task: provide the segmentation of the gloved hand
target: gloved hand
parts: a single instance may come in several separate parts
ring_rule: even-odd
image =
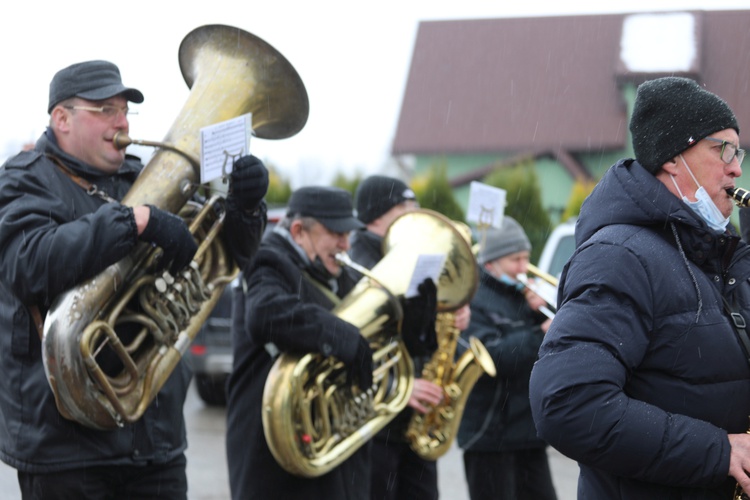
[[[419,295],[405,300],[404,307],[404,314],[401,331],[403,340],[410,354],[414,356],[426,355],[432,353],[437,347],[437,342],[435,328],[435,322],[437,311],[437,289],[433,280],[427,277],[417,288]]]
[[[198,247],[184,220],[180,217],[149,204],[150,213],[147,225],[139,237],[142,240],[153,244],[161,248],[163,253],[159,266],[161,270],[168,267],[170,274],[175,274],[190,263]]]
[[[373,383],[373,352],[367,340],[360,335],[356,351],[353,360],[342,360],[346,364],[347,372],[347,379],[350,384],[356,384],[364,391],[371,387]]]
[[[230,175],[229,192],[229,196],[238,207],[243,210],[252,210],[256,209],[267,192],[269,183],[269,178],[267,169],[259,159],[252,155],[246,155],[241,157],[235,161]]]

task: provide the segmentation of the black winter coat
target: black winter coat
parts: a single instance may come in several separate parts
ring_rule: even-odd
[[[465,353],[469,337],[475,337],[482,342],[495,364],[497,374],[494,378],[485,374],[478,379],[468,398],[457,436],[458,445],[464,450],[483,452],[503,452],[544,448],[547,444],[537,437],[529,403],[528,380],[544,335],[540,326],[547,318],[531,310],[522,292],[512,285],[501,282],[482,269],[480,273],[480,286],[471,303],[471,321],[469,327],[460,334],[467,342],[457,345],[457,357]]]
[[[79,176],[94,184],[113,198],[120,199],[127,193],[143,166],[138,159],[129,155],[116,174],[106,175],[61,151],[48,130],[37,142],[35,150],[21,153],[7,161],[0,171],[0,333],[0,460],[21,471],[35,473],[52,472],[95,465],[132,465],[167,462],[180,455],[187,446],[182,408],[191,375],[185,363],[179,364],[139,421],[115,430],[97,431],[65,419],[58,412],[43,366],[41,342],[28,308],[37,305],[43,317],[56,296],[98,273],[127,255],[137,243],[137,231],[132,209],[118,203],[108,203],[96,196],[90,196],[58,168],[46,155],[51,153]],[[265,221],[253,220],[247,227],[238,224],[246,220],[244,215],[227,213],[227,230],[233,234],[236,244],[230,249],[240,262],[247,261],[257,246]]]
[[[728,475],[730,447],[727,434],[746,432],[750,413],[750,365],[721,301],[725,297],[750,323],[750,248],[732,232],[718,235],[665,186],[633,160],[623,160],[610,169],[583,205],[576,229],[577,249],[561,275],[558,312],[543,342],[529,383],[532,410],[540,436],[580,464],[579,499],[730,499],[734,482]]]
[[[227,455],[232,498],[236,500],[263,499],[370,499],[369,455],[365,446],[335,469],[320,477],[309,479],[292,475],[279,466],[269,449],[264,434],[261,414],[264,385],[275,359],[274,351],[304,353],[315,352],[350,360],[356,350],[360,334],[357,328],[329,313],[335,304],[322,290],[302,274],[307,271],[307,264],[287,239],[273,231],[265,238],[255,258],[243,272],[246,289],[242,311],[232,314],[244,314],[243,329],[232,328],[234,366],[228,384],[227,427]],[[356,283],[346,268],[337,279],[339,298],[344,297]]]

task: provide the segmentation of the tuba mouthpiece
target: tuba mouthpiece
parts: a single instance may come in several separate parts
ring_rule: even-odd
[[[133,143],[132,139],[126,134],[121,132],[116,132],[112,140],[114,147],[119,150],[125,149],[125,148]]]

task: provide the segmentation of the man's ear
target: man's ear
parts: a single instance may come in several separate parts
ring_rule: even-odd
[[[289,232],[292,237],[293,240],[297,241],[297,239],[300,235],[302,231],[302,227],[303,225],[301,220],[297,219],[292,222],[289,227]]]
[[[54,125],[54,129],[62,132],[66,132],[69,128],[69,122],[71,115],[68,111],[61,106],[56,106],[52,111],[51,117],[51,121]]]
[[[677,175],[678,165],[678,155],[668,160],[662,165],[661,169],[669,174],[673,175]]]

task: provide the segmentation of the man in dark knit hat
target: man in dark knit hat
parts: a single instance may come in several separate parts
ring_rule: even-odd
[[[407,300],[402,330],[405,343],[414,362],[416,378],[408,406],[392,421],[376,435],[372,443],[372,499],[391,499],[427,500],[439,498],[436,461],[423,459],[412,450],[405,434],[414,411],[425,413],[443,400],[443,388],[419,376],[424,366],[437,346],[435,334],[435,312],[424,314],[414,314],[415,310],[424,312],[424,296]],[[398,217],[419,207],[415,194],[401,179],[380,175],[372,175],[363,180],[357,188],[355,195],[355,205],[358,217],[366,226],[353,233],[350,255],[356,263],[371,270],[383,257],[382,244],[389,227]],[[463,331],[469,324],[470,310],[468,305],[456,311],[456,327]]]
[[[537,436],[529,403],[528,381],[540,344],[552,320],[538,311],[545,302],[524,283],[529,263],[531,244],[521,225],[512,217],[505,215],[499,228],[489,227],[482,238],[477,261],[480,266],[480,285],[471,302],[472,316],[470,326],[460,334],[464,340],[457,347],[457,357],[465,351],[471,336],[481,341],[494,361],[497,372],[495,378],[485,374],[477,381],[468,398],[457,436],[457,443],[462,450],[467,483],[471,499],[517,499],[556,500],[556,495],[547,456],[547,444]]]
[[[188,498],[184,451],[187,447],[183,407],[191,376],[188,365],[179,362],[141,417],[131,422],[134,412],[121,393],[116,396],[124,409],[112,409],[112,428],[97,428],[91,415],[105,414],[106,405],[90,409],[68,394],[88,393],[90,398],[102,398],[106,388],[90,379],[89,387],[71,387],[73,378],[56,376],[56,371],[76,370],[70,352],[55,352],[51,331],[41,327],[49,309],[65,318],[81,312],[59,306],[58,296],[76,286],[92,282],[108,268],[132,253],[141,244],[161,248],[157,267],[143,270],[161,277],[166,270],[181,287],[194,272],[189,267],[198,246],[183,219],[152,204],[126,205],[120,202],[133,185],[143,166],[139,159],[114,146],[113,136],[129,132],[129,104],[144,102],[141,91],[124,85],[117,65],[96,59],[74,64],[58,71],[50,81],[48,102],[49,126],[33,147],[7,160],[0,173],[0,332],[0,362],[4,376],[0,388],[0,460],[17,469],[22,498],[79,498],[95,499],[154,498],[181,500]],[[267,188],[267,170],[255,157],[245,156],[234,165],[225,206],[219,208],[226,214],[223,236],[229,250],[228,258],[243,266],[257,249],[266,221],[263,199]],[[87,369],[114,377],[124,370],[111,343],[100,342],[91,367],[85,357]],[[128,348],[133,332],[145,327],[144,322],[127,320],[124,313],[117,322],[117,335]],[[163,350],[180,331],[163,331]],[[142,311],[138,304],[127,305],[131,318]],[[71,353],[80,351],[78,344],[69,346]],[[147,335],[143,343],[149,344],[156,335]],[[132,283],[116,283],[124,290]],[[60,327],[57,338],[66,333]]]
[[[321,476],[309,478],[290,473],[275,460],[264,434],[263,421],[263,393],[269,373],[280,354],[286,352],[299,354],[314,353],[334,357],[345,364],[348,383],[364,391],[373,385],[373,351],[357,327],[330,312],[354,287],[356,280],[349,268],[339,266],[336,255],[349,249],[349,233],[364,226],[354,215],[351,195],[345,190],[333,187],[310,186],[297,189],[290,198],[287,214],[264,239],[254,260],[242,273],[244,293],[242,329],[233,324],[233,371],[228,380],[227,429],[226,447],[232,499],[314,499],[369,500],[369,450],[365,445],[339,465]],[[313,403],[310,418],[321,417]],[[331,432],[347,431],[342,426]],[[346,415],[335,420],[339,425]],[[287,439],[296,438],[291,432]]]
[[[735,483],[750,492],[750,435],[746,433],[750,411],[750,341],[746,325],[750,320],[750,250],[728,222],[735,203],[726,192],[736,186],[745,152],[740,148],[737,118],[724,100],[689,78],[669,77],[647,81],[638,87],[630,123],[635,159],[623,159],[609,169],[582,206],[576,227],[576,249],[560,278],[557,313],[543,341],[530,381],[530,398],[537,431],[542,439],[580,463],[579,496],[583,498],[639,499],[648,498],[732,498]]]

